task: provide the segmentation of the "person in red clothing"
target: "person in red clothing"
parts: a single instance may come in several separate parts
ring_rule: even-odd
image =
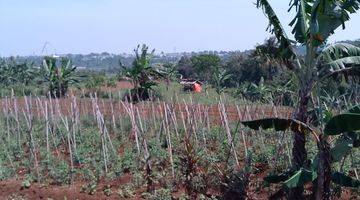
[[[193,91],[196,93],[201,93],[202,89],[202,87],[200,83],[196,82],[195,82],[193,86]]]

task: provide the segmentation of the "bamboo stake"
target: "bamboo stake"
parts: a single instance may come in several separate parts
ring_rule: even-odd
[[[31,102],[31,97],[29,97],[29,101],[27,97],[25,97],[25,110],[23,110],[24,117],[27,125],[27,132],[29,137],[30,151],[30,164],[31,162],[31,157],[33,158],[34,162],[34,166],[36,173],[37,178],[39,179],[40,177],[39,168],[36,151],[35,142],[32,134],[33,128],[33,116],[31,112],[32,105]],[[31,170],[30,168],[29,170]]]
[[[228,142],[231,147],[233,151],[235,161],[237,165],[238,166],[239,166],[239,162],[237,156],[235,147],[233,143],[233,139],[232,138],[230,129],[229,124],[226,113],[224,104],[221,104],[222,109],[222,113],[225,126],[227,135],[228,137]]]
[[[115,117],[114,112],[113,102],[111,92],[110,95],[110,105],[111,113],[113,128],[113,129],[115,132],[117,128],[116,125],[116,121]]]
[[[46,100],[45,99],[44,104],[38,97],[37,99],[38,103],[38,107],[39,105],[41,109],[40,109],[45,121],[45,131],[46,143],[47,159],[49,160],[50,151],[49,138],[49,127],[48,110],[48,105]]]
[[[122,102],[121,102],[123,106],[127,112],[130,118],[130,119],[132,126],[132,134],[134,134],[136,145],[138,153],[139,156],[141,152],[139,143],[138,138],[138,130],[135,120],[132,104],[131,103],[129,107],[128,107]]]
[[[62,119],[63,121],[63,123],[65,127],[67,134],[66,133],[67,137],[67,141],[69,153],[70,159],[70,165],[71,169],[69,174],[70,178],[70,185],[73,185],[73,178],[74,166],[73,155],[71,142],[70,129],[68,119],[66,116]]]
[[[170,118],[171,118],[174,125],[175,132],[178,140],[179,139],[180,139],[179,133],[178,130],[178,126],[175,113],[174,110],[173,106],[170,110],[170,108],[167,104],[167,110],[168,110],[170,114]]]
[[[172,176],[174,180],[175,178],[175,172],[173,158],[172,150],[171,135],[170,135],[168,119],[167,109],[165,109],[165,118],[164,127],[165,127],[164,129],[167,136],[168,148],[170,160],[172,172]],[[164,103],[164,109],[166,106],[164,101]]]
[[[7,140],[10,141],[10,121],[9,106],[8,98],[6,96],[5,101],[5,105],[3,107],[3,112],[5,116],[6,120],[5,119],[6,123],[5,121],[6,124]]]
[[[241,128],[240,133],[241,133],[244,147],[245,157],[248,158],[248,150],[246,141],[246,137],[244,132]],[[242,117],[240,111],[240,110],[238,105],[236,105],[238,115],[240,122]]]
[[[19,117],[19,110],[17,100],[14,94],[14,92],[12,89],[12,96],[14,108],[14,114],[17,127],[17,138],[18,136],[17,141],[18,149],[21,150],[21,133]]]

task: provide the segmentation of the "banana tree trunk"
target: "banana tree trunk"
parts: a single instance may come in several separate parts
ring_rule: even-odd
[[[305,139],[305,135],[301,132],[296,130],[295,135],[293,147],[293,163],[294,167],[299,168],[303,167],[307,158],[307,152],[305,148],[305,143],[306,143]],[[295,118],[300,121],[306,123],[307,123],[308,115],[307,111],[310,98],[310,92],[311,91],[308,90],[304,91],[300,91],[300,100]]]
[[[330,146],[327,141],[327,137],[320,136],[320,141],[318,145],[319,151],[319,156],[318,177],[314,185],[314,196],[316,200],[326,200],[330,198],[330,186],[331,176],[330,153]],[[306,141],[305,134],[299,131],[295,131],[293,147],[292,153],[293,157],[293,165],[295,169],[299,169],[303,167],[308,168],[310,163],[307,158],[307,152],[305,147]],[[295,114],[296,119],[302,122],[307,123],[308,118],[308,114],[307,110],[311,95],[311,90],[314,82],[310,82],[302,89],[300,89],[299,94],[300,99],[297,110]],[[303,187],[298,187],[290,190],[288,199],[295,200],[299,199],[304,199],[303,193],[304,189]]]
[[[292,157],[293,166],[295,169],[299,169],[307,165],[307,152],[305,147],[306,141],[305,134],[303,133],[299,130],[300,131],[295,131],[294,135],[294,139],[292,153]],[[306,123],[308,118],[307,110],[310,99],[310,95],[312,86],[312,84],[308,84],[307,86],[300,89],[299,94],[300,100],[295,114],[295,118],[300,121]],[[300,199],[304,199],[303,196],[304,187],[297,187],[290,190],[288,199],[295,200]]]
[[[318,200],[326,200],[330,199],[330,189],[331,175],[330,146],[328,142],[326,137],[322,135],[320,135],[320,141],[318,145],[319,151],[319,158],[318,171],[317,169],[318,176],[314,185],[314,191],[315,199]]]

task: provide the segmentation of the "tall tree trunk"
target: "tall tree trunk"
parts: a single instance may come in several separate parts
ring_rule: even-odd
[[[292,157],[293,167],[298,170],[299,169],[307,165],[306,160],[307,162],[307,152],[305,147],[306,141],[305,134],[299,131],[295,131],[293,146],[292,153]],[[295,118],[300,121],[306,123],[308,118],[307,109],[308,109],[308,105],[310,98],[311,86],[310,83],[307,87],[303,87],[299,92],[300,100],[295,114]],[[303,196],[303,187],[298,187],[290,190],[288,199],[295,200],[300,199],[298,200],[304,199]]]
[[[325,135],[320,135],[320,141],[318,145],[319,151],[319,160],[317,172],[318,174],[316,181],[314,181],[314,199],[319,200],[326,200],[330,199],[330,193],[331,171],[331,165],[330,146]]]

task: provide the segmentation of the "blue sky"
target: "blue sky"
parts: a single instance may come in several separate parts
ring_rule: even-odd
[[[41,55],[44,43],[49,41],[45,53],[49,54],[56,53],[89,53],[93,52],[130,53],[135,46],[140,43],[146,43],[159,52],[172,52],[214,50],[243,50],[252,48],[270,35],[266,31],[267,21],[261,10],[257,10],[254,5],[255,0],[0,0],[0,56],[21,55]],[[360,13],[352,15],[352,20],[347,23],[348,28],[344,31],[338,30],[336,35],[332,37],[331,41],[360,38]],[[277,12],[282,22],[287,24],[291,21],[293,14],[287,14],[288,1],[278,0],[269,0]]]

